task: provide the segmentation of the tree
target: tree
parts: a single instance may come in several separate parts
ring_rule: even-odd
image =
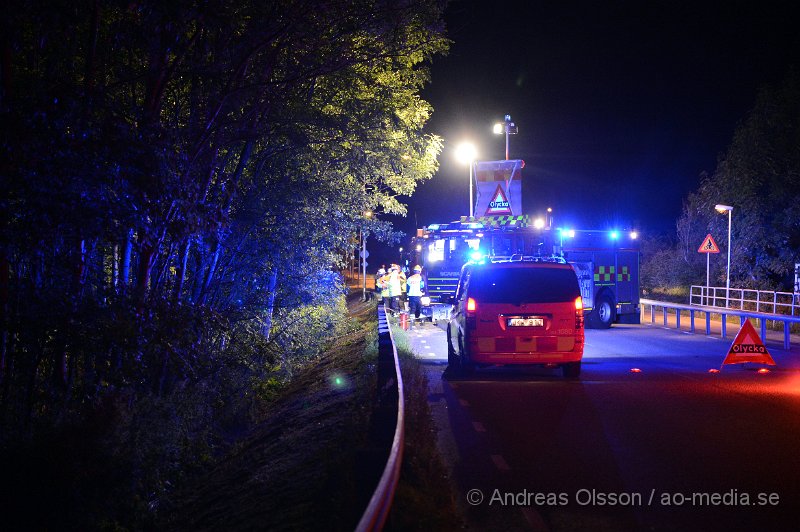
[[[208,404],[191,406],[218,417],[232,397],[253,397],[239,392],[282,364],[289,367],[308,354],[295,347],[303,338],[302,320],[317,320],[318,330],[335,335],[335,315],[341,312],[340,256],[360,230],[390,237],[386,223],[365,218],[364,211],[405,212],[397,196],[408,195],[436,170],[441,140],[422,131],[432,109],[419,96],[431,57],[447,50],[441,22],[443,3],[437,0],[267,1],[51,2],[46,10],[28,2],[11,0],[2,23],[0,168],[2,180],[0,243],[0,371],[4,433],[20,435],[32,428],[82,418],[103,400],[136,397],[137,401],[118,401],[135,411],[123,419],[148,419],[145,404],[188,433],[187,423],[213,423],[208,417],[180,415],[180,397],[208,397]]]
[[[687,198],[678,226],[679,247],[674,255],[674,268],[681,268],[680,261],[684,262],[694,274],[696,284],[704,280],[705,261],[694,251],[707,233],[726,236],[728,219],[714,212],[714,206],[721,203],[733,206],[731,265],[731,286],[746,288],[791,290],[794,264],[800,260],[800,76],[793,70],[781,84],[762,88],[752,110],[736,129],[730,146],[720,159],[714,174],[704,177],[699,188]],[[716,261],[712,282],[724,284],[726,261]],[[726,253],[727,238],[718,238],[717,242],[722,248],[722,255]]]

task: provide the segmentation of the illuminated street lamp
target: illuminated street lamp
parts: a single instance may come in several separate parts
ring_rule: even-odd
[[[498,123],[494,125],[493,130],[494,134],[505,134],[505,159],[509,161],[509,134],[518,134],[518,129],[514,122],[511,121],[510,115],[505,115],[504,119],[504,123]]]
[[[473,211],[474,207],[473,202],[473,163],[477,156],[477,152],[474,144],[467,142],[463,142],[457,146],[455,154],[457,159],[460,163],[469,165],[469,199],[470,203],[469,210],[469,215],[471,219],[473,216]]]
[[[733,206],[718,204],[714,206],[717,213],[724,214],[726,211],[728,215],[728,234],[727,257],[726,291],[726,307],[728,304],[730,277],[731,247],[731,223]]]

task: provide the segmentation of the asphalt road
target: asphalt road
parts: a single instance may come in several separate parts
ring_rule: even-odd
[[[722,339],[646,325],[616,326],[609,330],[587,330],[583,373],[578,381],[563,381],[558,370],[486,368],[467,380],[451,378],[446,372],[445,331],[428,324],[407,333],[419,358],[426,362],[429,381],[429,399],[438,431],[438,444],[450,467],[459,504],[471,530],[800,530],[800,347],[787,352],[772,343],[766,344],[777,365],[768,373],[758,373],[752,364],[720,368],[734,335]]]

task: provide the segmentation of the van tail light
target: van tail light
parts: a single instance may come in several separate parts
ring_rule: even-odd
[[[583,308],[582,297],[578,296],[574,301],[575,309],[575,329],[579,329],[583,328],[584,324],[584,315]]]
[[[466,328],[472,330],[476,329],[477,323],[477,303],[475,299],[471,297],[467,299],[466,306],[466,317],[465,322]]]

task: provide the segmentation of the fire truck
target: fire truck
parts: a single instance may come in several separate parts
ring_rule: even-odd
[[[477,216],[462,217],[459,221],[445,224],[434,224],[418,230],[411,248],[411,260],[422,265],[428,294],[423,301],[425,315],[434,321],[449,319],[450,306],[444,300],[455,294],[461,268],[468,260],[564,260],[572,264],[579,279],[587,323],[590,327],[607,328],[614,323],[639,323],[639,247],[636,232],[561,229],[552,227],[552,220],[531,224],[528,216],[521,212],[522,170],[526,164],[521,160],[473,162],[477,194],[472,210]]]
[[[422,314],[435,322],[448,319],[450,305],[444,301],[455,293],[461,268],[467,261],[496,260],[564,260],[572,265],[578,276],[588,327],[607,328],[614,323],[640,323],[639,288],[639,253],[638,236],[634,231],[577,230],[530,225],[527,215],[493,217],[465,218],[446,224],[434,224],[418,230],[411,249],[411,261],[422,265],[427,291]]]

